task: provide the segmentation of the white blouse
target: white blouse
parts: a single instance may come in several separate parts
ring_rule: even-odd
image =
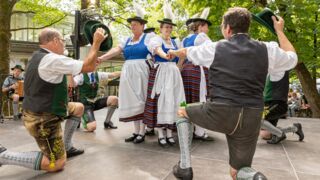
[[[171,49],[175,48],[171,40],[170,44],[167,44],[163,38],[161,36],[157,35],[151,39],[149,44],[148,47],[149,50],[154,56],[155,52],[154,52],[156,48],[161,47],[162,47],[162,44],[164,44],[165,48],[169,48]],[[180,43],[178,39],[175,39],[175,42],[179,49],[179,47]]]
[[[121,49],[125,49],[123,48],[125,47],[128,40],[128,38],[131,38],[131,39],[128,44],[128,45],[132,45],[139,44],[142,39],[142,37],[143,37],[145,33],[143,33],[140,37],[138,41],[134,41],[133,43],[132,39],[133,37],[127,37],[120,40],[119,48],[120,47]],[[150,41],[150,39],[156,36],[157,35],[153,32],[149,33],[147,33],[144,41],[144,43],[148,48],[148,45]]]

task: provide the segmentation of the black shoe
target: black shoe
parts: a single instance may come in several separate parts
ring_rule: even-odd
[[[205,133],[201,136],[199,136],[195,134],[193,134],[193,139],[197,140],[206,141],[214,141],[214,138],[213,138],[209,136]]]
[[[125,142],[133,142],[134,140],[138,135],[138,134],[133,133],[133,136],[130,137],[125,139]]]
[[[117,126],[114,126],[113,122],[109,121],[111,122],[104,122],[104,128],[106,129],[110,128],[111,129],[117,129]]]
[[[15,121],[21,120],[20,119],[18,115],[14,115],[13,118],[14,122]]]
[[[297,129],[297,132],[295,132],[299,137],[299,141],[303,141],[304,137],[304,134],[302,130],[302,125],[299,123],[294,123],[293,125],[297,127],[298,131]]]
[[[177,143],[175,142],[173,137],[169,137],[169,139],[167,136],[166,140],[169,145],[173,146],[173,145]],[[170,142],[170,140],[171,140],[171,141]]]
[[[193,178],[193,171],[191,167],[184,169],[180,168],[179,163],[177,164],[173,167],[173,173],[175,177],[183,180],[192,180]]]
[[[71,149],[70,149],[66,152],[67,154],[67,158],[70,158],[84,153],[84,150],[82,149],[76,149],[75,147],[71,147]]]
[[[165,148],[169,146],[168,145],[165,139],[166,138],[160,138],[159,137],[158,142],[160,146]],[[163,142],[165,143],[162,143]]]
[[[253,176],[253,180],[267,180],[266,176],[260,172],[258,172]]]
[[[137,136],[133,141],[134,144],[138,144],[144,142],[145,136],[143,135],[139,135],[141,134],[137,135]]]
[[[0,144],[0,153],[1,153],[7,150],[5,147]]]
[[[6,149],[6,148],[1,145],[0,146],[0,154],[8,149]],[[0,168],[2,166],[1,162],[0,164]]]
[[[155,132],[153,128],[152,130],[148,131],[147,129],[145,135],[148,136],[154,136],[155,134]]]
[[[285,132],[284,134],[283,132],[281,137],[277,137],[276,135],[272,135],[272,136],[271,140],[268,140],[267,143],[270,144],[277,144],[282,141],[286,139],[286,137]]]

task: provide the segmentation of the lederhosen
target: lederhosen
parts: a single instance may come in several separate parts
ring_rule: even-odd
[[[229,40],[222,40],[217,43],[214,60],[209,69],[209,91],[210,97],[208,102],[198,105],[192,105],[186,108],[187,113],[191,122],[207,129],[226,134],[229,150],[229,163],[233,168],[238,169],[245,166],[250,167],[252,162],[260,129],[262,113],[264,104],[263,101],[263,91],[268,71],[268,54],[266,45],[261,42],[251,40],[249,36],[245,34],[237,34],[232,36]]]

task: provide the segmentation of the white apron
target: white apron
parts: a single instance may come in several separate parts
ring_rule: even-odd
[[[149,72],[149,68],[145,60],[126,60],[122,68],[120,79],[119,92],[119,118],[126,118],[140,114],[144,112],[145,104],[147,95],[147,91]]]
[[[167,62],[163,63],[159,63],[154,66],[159,66],[157,72],[155,79],[154,85],[152,91],[151,98],[154,98],[156,94],[161,94],[158,98],[157,107],[158,111],[157,116],[157,124],[172,124],[176,121],[177,117],[177,112],[179,108],[181,102],[185,101],[185,96],[183,83],[180,72],[178,68],[174,62]]]

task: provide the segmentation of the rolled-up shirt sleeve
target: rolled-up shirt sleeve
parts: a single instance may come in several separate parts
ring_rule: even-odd
[[[75,60],[71,58],[53,53],[50,53],[45,56],[44,56],[39,65],[38,71],[41,78],[46,81],[54,84],[59,83],[62,81],[63,75],[76,75],[80,73],[82,69],[83,63],[82,61]]]
[[[6,88],[10,86],[9,78],[7,77],[3,83],[2,88]]]
[[[214,59],[216,46],[217,42],[213,42],[207,41],[206,42],[199,46],[188,47],[187,50],[187,59],[193,63],[195,65],[199,65],[207,67],[210,67]]]
[[[81,74],[79,74],[73,77],[74,83],[75,86],[79,86],[83,85],[83,81],[84,81],[82,72]]]
[[[109,74],[111,73],[105,72],[98,72],[99,81],[100,80],[106,80],[109,78]]]
[[[268,70],[269,74],[271,74],[283,72],[294,68],[296,65],[298,61],[298,57],[296,53],[291,51],[285,51],[279,47],[278,43],[274,42],[263,42],[265,43],[267,47],[269,64]]]

